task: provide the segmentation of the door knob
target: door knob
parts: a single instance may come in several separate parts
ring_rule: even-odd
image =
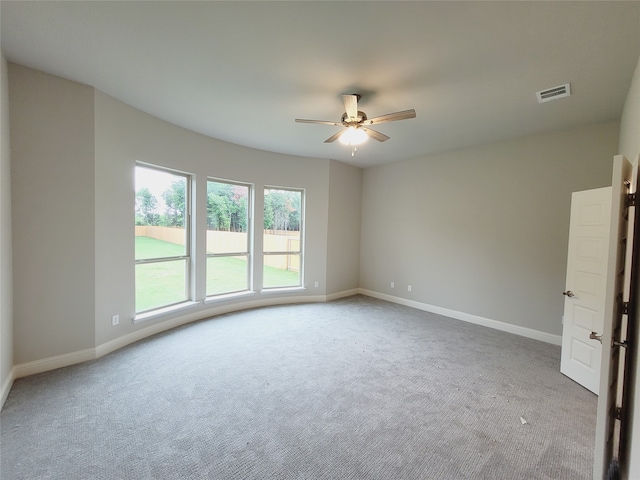
[[[573,292],[569,290],[566,291],[562,294],[568,297],[573,297],[575,296]]]
[[[602,342],[602,335],[598,335],[596,332],[592,331],[589,336],[589,339],[598,340],[601,344]]]

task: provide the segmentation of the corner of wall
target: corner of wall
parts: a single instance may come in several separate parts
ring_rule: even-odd
[[[12,301],[13,293],[12,242],[11,215],[10,145],[9,120],[8,65],[2,52],[0,58],[0,183],[0,322],[0,410],[7,397],[12,385],[14,377],[13,354],[13,306]]]
[[[13,268],[12,283],[12,299],[13,363],[18,364],[95,346],[94,323],[85,320],[94,318],[95,249],[94,168],[95,147],[94,88],[13,63],[8,63],[11,152],[11,230],[12,240],[11,255]],[[30,220],[17,222],[18,217]]]
[[[331,295],[359,288],[360,237],[360,221],[362,206],[362,169],[333,160],[331,160],[329,175],[329,194],[327,240],[327,294]]]

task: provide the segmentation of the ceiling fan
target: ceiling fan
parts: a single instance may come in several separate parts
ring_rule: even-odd
[[[355,152],[355,146],[361,144],[370,137],[380,142],[388,140],[391,137],[367,127],[374,125],[417,117],[416,116],[415,110],[411,109],[379,116],[369,119],[365,113],[358,110],[357,102],[362,97],[358,94],[344,94],[342,95],[345,108],[345,112],[339,122],[299,119],[294,120],[299,123],[307,123],[342,126],[347,128],[326,139],[324,143],[331,143],[338,139],[344,144],[354,147],[352,154]]]

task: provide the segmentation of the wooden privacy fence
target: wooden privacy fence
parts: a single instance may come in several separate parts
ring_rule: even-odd
[[[235,232],[207,230],[207,245],[214,245],[216,250],[207,253],[229,253],[245,251],[247,247],[247,232]],[[272,230],[265,230],[263,238],[263,250],[269,252],[287,252],[300,250],[300,232],[293,232],[289,231],[279,233]],[[135,226],[135,236],[144,236],[180,245],[185,245],[185,229],[177,227],[151,226]],[[265,255],[265,265],[277,268],[294,271],[300,271],[300,259],[299,255]]]

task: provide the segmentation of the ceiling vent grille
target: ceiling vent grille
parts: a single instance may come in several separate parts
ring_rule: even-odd
[[[561,98],[571,96],[570,84],[568,83],[563,85],[547,89],[536,93],[538,103],[542,103]]]

